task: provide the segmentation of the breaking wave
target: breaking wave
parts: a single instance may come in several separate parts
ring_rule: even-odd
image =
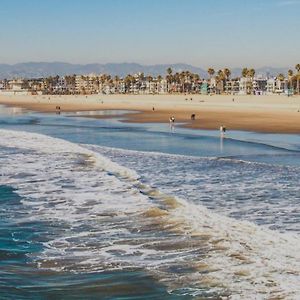
[[[24,212],[19,220],[42,221],[48,223],[49,229],[44,239],[42,251],[31,255],[31,259],[39,268],[78,273],[97,272],[120,269],[142,269],[148,272],[167,287],[170,293],[183,294],[195,296],[206,295],[228,297],[232,299],[261,298],[280,298],[295,299],[300,297],[299,279],[300,265],[300,237],[295,233],[283,233],[263,227],[248,221],[232,218],[207,208],[202,204],[175,190],[170,184],[165,188],[159,188],[167,177],[163,172],[149,175],[163,161],[162,157],[157,161],[152,157],[147,168],[147,161],[138,159],[139,153],[132,159],[128,153],[121,155],[125,165],[137,165],[136,170],[144,170],[140,177],[134,168],[124,167],[98,152],[107,152],[112,157],[117,150],[80,145],[38,134],[0,130],[0,184],[13,187],[22,198]],[[182,177],[186,166],[179,161],[175,163],[169,156],[165,156],[176,177]],[[240,183],[246,184],[255,174],[246,169],[248,175],[246,179],[240,177]],[[215,199],[218,207],[218,198],[226,197],[227,189]],[[232,162],[226,162],[229,173],[233,171]],[[247,189],[243,188],[241,194],[247,193]],[[188,189],[187,185],[182,185],[181,189]],[[209,193],[210,185],[204,192]],[[144,169],[138,166],[144,164]]]

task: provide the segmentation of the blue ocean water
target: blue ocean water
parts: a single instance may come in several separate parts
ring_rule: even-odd
[[[164,153],[179,154],[206,157],[233,157],[238,156],[245,157],[249,160],[269,160],[270,156],[278,163],[286,163],[286,160],[290,161],[292,165],[297,164],[299,159],[295,160],[293,155],[299,155],[300,147],[300,135],[264,134],[247,132],[231,131],[225,138],[221,138],[218,130],[214,131],[207,131],[201,130],[197,131],[176,127],[174,131],[170,129],[168,125],[162,124],[132,124],[118,122],[122,118],[108,119],[102,119],[84,118],[77,114],[66,113],[65,115],[43,114],[34,113],[26,114],[12,114],[11,108],[6,109],[2,108],[2,116],[0,120],[0,124],[1,128],[6,128],[41,133],[71,141],[76,143],[87,144],[94,144],[125,149],[144,151],[152,151]],[[280,159],[276,160],[276,155],[281,155]],[[280,154],[286,154],[285,158]],[[83,115],[87,115],[86,111]]]
[[[0,299],[188,299],[192,298],[217,299],[229,297],[247,299],[273,297],[296,299],[299,295],[299,252],[300,196],[299,191],[300,135],[281,135],[244,132],[229,132],[225,138],[220,137],[218,131],[194,131],[177,127],[172,132],[165,124],[123,124],[119,119],[105,120],[59,115],[31,113],[2,108],[0,115]]]
[[[77,274],[65,272],[56,272],[48,270],[39,270],[35,262],[30,257],[41,251],[46,240],[47,231],[51,230],[55,235],[55,224],[49,224],[23,219],[22,212],[23,208],[21,202],[22,198],[10,186],[0,186],[0,299],[117,299],[153,299],[157,298],[170,299],[177,299],[177,296],[168,294],[165,287],[155,282],[153,278],[141,270],[87,273]],[[187,297],[181,296],[180,299],[184,299]]]

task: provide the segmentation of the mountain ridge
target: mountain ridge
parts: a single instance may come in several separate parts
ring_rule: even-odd
[[[132,74],[142,72],[146,75],[150,75],[154,76],[161,75],[165,75],[168,67],[172,68],[174,73],[187,70],[191,72],[199,74],[201,78],[207,78],[208,76],[207,71],[203,68],[184,63],[166,64],[143,65],[138,63],[131,62],[117,63],[108,63],[102,64],[98,63],[82,64],[74,64],[66,62],[58,62],[29,62],[13,64],[0,64],[0,79],[27,78],[35,78],[59,75],[60,76],[75,74],[79,74],[80,75],[94,73],[99,74],[104,73],[112,75],[125,76],[128,74]],[[256,74],[275,76],[281,73],[286,74],[289,68],[279,68],[266,66],[256,70]],[[240,76],[242,68],[231,68],[232,77],[236,77]]]

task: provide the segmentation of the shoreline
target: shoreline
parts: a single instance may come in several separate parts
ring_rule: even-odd
[[[215,95],[211,96],[205,95],[93,95],[59,96],[49,95],[33,96],[29,95],[23,96],[8,96],[0,94],[0,104],[12,107],[17,107],[34,111],[50,113],[59,111],[64,112],[96,111],[119,110],[127,110],[132,112],[124,114],[122,122],[137,123],[169,123],[170,116],[174,116],[176,123],[184,123],[179,126],[194,129],[200,129],[219,130],[220,125],[224,125],[229,130],[238,130],[269,133],[287,133],[300,134],[300,96],[289,97],[276,95],[264,96],[251,96]],[[96,115],[82,116],[99,119],[115,117],[117,115],[111,114],[105,115]],[[192,113],[196,115],[195,120],[191,120]],[[60,106],[60,110],[56,110],[56,106]]]

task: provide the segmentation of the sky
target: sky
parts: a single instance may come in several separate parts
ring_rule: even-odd
[[[284,67],[294,67],[296,63],[300,63],[300,0],[102,0],[16,0],[12,1],[0,0],[0,63],[16,64],[20,62],[43,61],[49,62],[56,61],[85,64],[90,63],[108,63],[135,62],[148,65],[157,64],[186,63],[201,67],[261,67],[265,66]]]

